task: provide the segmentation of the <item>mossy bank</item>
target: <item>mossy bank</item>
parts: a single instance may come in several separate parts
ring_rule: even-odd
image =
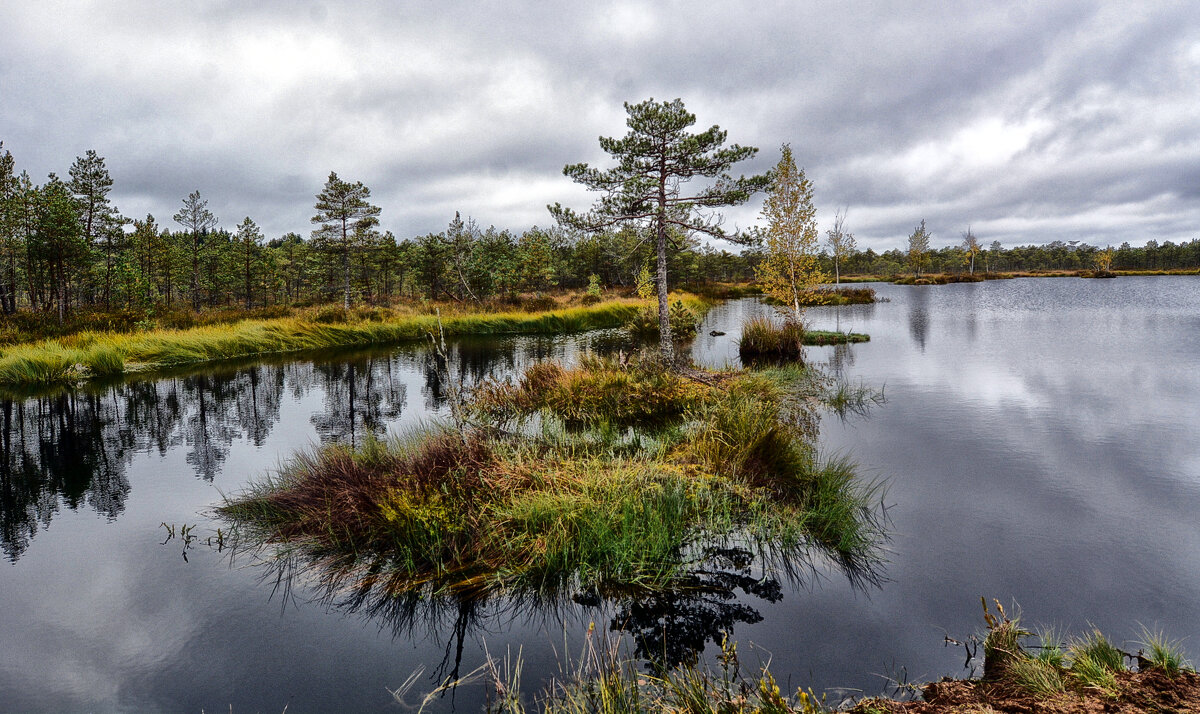
[[[355,348],[423,340],[440,331],[447,336],[482,335],[559,334],[622,326],[634,318],[645,301],[620,298],[586,306],[574,306],[535,312],[461,312],[441,315],[396,313],[384,310],[341,311],[339,307],[298,317],[243,321],[232,324],[180,329],[158,329],[129,333],[104,333],[86,332],[65,337],[9,346],[0,351],[0,386],[70,384],[98,377],[159,370],[206,362],[336,348]],[[677,298],[696,312],[703,312],[708,304],[692,295]]]

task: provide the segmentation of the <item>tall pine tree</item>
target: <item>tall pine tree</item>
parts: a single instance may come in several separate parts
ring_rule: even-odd
[[[314,238],[335,244],[341,254],[344,278],[343,305],[347,310],[351,305],[351,260],[352,241],[355,231],[362,231],[377,224],[381,209],[369,203],[370,190],[360,182],[351,183],[341,180],[335,172],[331,172],[323,189],[316,197],[315,209],[317,213],[310,221],[321,225],[313,233]]]
[[[593,168],[584,163],[566,165],[563,174],[603,195],[587,214],[579,214],[556,203],[549,211],[562,223],[595,232],[626,221],[649,226],[654,237],[656,249],[658,309],[661,355],[670,360],[673,350],[669,321],[667,261],[668,232],[673,227],[685,235],[695,231],[719,238],[731,237],[722,229],[720,218],[711,209],[742,204],[768,184],[768,176],[734,177],[728,173],[734,163],[753,157],[758,149],[734,144],[724,148],[727,132],[715,125],[697,135],[688,131],[697,118],[686,110],[681,100],[657,102],[651,99],[635,104],[626,103],[628,134],[622,138],[600,137],[600,146],[617,161],[617,166],[607,170]],[[714,179],[704,188],[692,194],[683,194],[681,186],[696,177]]]

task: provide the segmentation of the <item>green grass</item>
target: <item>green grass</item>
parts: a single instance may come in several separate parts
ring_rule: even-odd
[[[1022,689],[1036,696],[1043,697],[1053,696],[1066,690],[1066,681],[1061,667],[1039,657],[1025,657],[1014,660],[1010,665],[1006,674],[1007,678]]]
[[[1097,666],[1112,671],[1124,671],[1124,657],[1121,651],[1114,645],[1098,630],[1093,631],[1072,642],[1068,648],[1069,654],[1073,661],[1077,662],[1081,659],[1086,659],[1092,662]]]
[[[1009,618],[997,600],[997,615],[990,612],[984,600],[984,614],[988,629],[984,641],[984,680],[945,680],[922,687],[923,702],[899,702],[875,698],[861,701],[848,711],[855,713],[917,711],[976,712],[1017,711],[1077,712],[1110,711],[1195,711],[1200,701],[1200,678],[1189,668],[1177,642],[1167,640],[1161,633],[1142,628],[1142,651],[1137,654],[1139,672],[1130,671],[1126,666],[1127,655],[1095,628],[1065,645],[1052,629],[1039,630],[1036,644],[1027,643],[1033,634],[1021,629],[1017,617]]]
[[[61,338],[6,347],[0,353],[0,385],[12,386],[72,383],[100,376],[164,369],[213,361],[334,348],[361,347],[427,339],[439,326],[435,315],[400,315],[366,311],[351,311],[344,322],[320,320],[320,311],[309,316],[244,321],[228,325],[212,325],[180,330],[170,329],[130,333],[81,333]],[[476,335],[556,334],[619,326],[628,321],[644,303],[631,300],[613,300],[586,307],[568,307],[540,313],[510,312],[447,315],[441,319],[446,336]]]
[[[423,669],[408,678],[392,695],[403,708],[421,711],[449,689],[483,680],[489,691],[488,712],[511,714],[656,714],[667,712],[706,714],[817,714],[830,711],[811,689],[789,692],[777,682],[767,663],[747,671],[740,663],[736,644],[723,643],[715,665],[689,663],[674,669],[649,673],[640,670],[638,661],[623,655],[619,645],[589,630],[583,651],[572,662],[561,663],[547,688],[529,700],[521,694],[522,660],[520,654],[499,660],[489,657],[487,662],[473,672],[433,689],[417,704],[409,694]]]
[[[1143,626],[1140,641],[1144,651],[1138,653],[1143,656],[1147,663],[1142,666],[1163,671],[1169,677],[1174,678],[1180,673],[1190,669],[1190,665],[1186,659],[1179,642],[1167,639],[1161,631],[1153,631]]]
[[[762,359],[777,359],[802,361],[805,332],[804,325],[791,320],[778,323],[767,316],[756,316],[744,323],[739,345],[739,354],[743,361]]]
[[[579,369],[568,370],[555,363],[545,362],[530,366],[516,384],[492,383],[477,391],[473,400],[475,410],[490,419],[507,420],[516,416],[544,412],[561,419],[570,426],[656,426],[680,419],[685,411],[704,397],[702,386],[655,362],[645,361],[635,369],[596,357],[585,357]]]
[[[299,455],[279,472],[219,508],[248,541],[305,550],[317,560],[369,563],[372,572],[387,571],[396,588],[440,593],[578,587],[668,587],[703,558],[699,543],[732,541],[748,544],[766,558],[788,559],[819,545],[848,567],[867,568],[876,563],[881,531],[878,487],[861,484],[848,460],[820,461],[814,452],[815,423],[794,406],[813,402],[788,391],[795,374],[782,370],[764,374],[711,373],[709,385],[666,371],[652,360],[630,364],[594,359],[575,369],[537,364],[515,385],[491,385],[471,413],[488,426],[464,433],[435,428],[386,443],[370,442],[356,451],[335,445]]]
[[[803,340],[805,345],[824,345],[858,343],[862,343],[870,341],[869,335],[858,333],[846,333],[834,331],[814,330],[808,330],[804,332]]]

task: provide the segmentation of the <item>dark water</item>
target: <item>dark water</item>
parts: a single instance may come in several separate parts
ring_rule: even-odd
[[[943,635],[965,636],[981,628],[980,595],[1022,605],[1026,620],[1077,630],[1093,624],[1119,639],[1136,639],[1139,623],[1163,629],[1199,657],[1197,514],[1200,510],[1200,279],[1158,277],[1109,280],[1045,279],[927,287],[875,286],[890,303],[809,312],[816,325],[869,332],[873,341],[847,348],[810,348],[809,357],[849,380],[884,387],[888,401],[865,419],[823,420],[823,447],[851,454],[869,475],[887,480],[892,536],[885,584],[863,589],[828,567],[777,588],[733,581],[736,599],[700,595],[608,604],[497,602],[443,610],[391,608],[337,590],[332,604],[309,579],[277,585],[272,572],[218,548],[209,508],[300,448],[327,441],[359,442],[369,433],[402,430],[445,409],[433,355],[423,347],[239,368],[0,403],[0,711],[286,711],[402,710],[389,693],[420,668],[415,691],[428,691],[443,676],[520,649],[529,686],[558,670],[564,648],[575,652],[590,621],[603,631],[616,619],[645,635],[672,623],[671,640],[643,639],[643,647],[660,651],[704,647],[719,629],[731,630],[746,663],[771,658],[772,669],[795,685],[882,691],[886,676],[917,681],[961,672],[962,650],[942,647]],[[459,343],[450,370],[469,381],[547,358],[570,359],[604,336]],[[736,361],[737,324],[763,306],[745,299],[712,311],[694,348],[697,359],[716,365]],[[477,710],[483,690],[469,686],[439,702],[439,709]],[[183,525],[196,537],[185,551]]]

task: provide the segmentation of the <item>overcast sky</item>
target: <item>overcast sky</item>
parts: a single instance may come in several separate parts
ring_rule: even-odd
[[[402,238],[443,230],[457,209],[482,224],[517,230],[551,223],[547,202],[586,209],[594,197],[561,175],[565,163],[610,165],[596,138],[625,134],[623,101],[682,98],[702,129],[718,123],[735,143],[762,149],[741,171],[760,172],[778,161],[780,144],[788,142],[814,185],[821,228],[843,207],[861,248],[896,248],[924,217],[936,247],[956,242],[969,224],[984,243],[1024,244],[1077,239],[1100,245],[1200,238],[1200,2],[1044,2],[585,2],[177,2],[118,0],[84,3],[13,0],[0,4],[0,140],[38,184],[52,171],[64,176],[75,157],[92,148],[102,155],[115,182],[111,197],[123,214],[168,223],[186,194],[198,189],[227,229],[250,215],[271,238],[291,230],[309,235],[314,198],[331,171],[370,187],[384,227]],[[760,196],[726,213],[728,228],[757,222]]]

